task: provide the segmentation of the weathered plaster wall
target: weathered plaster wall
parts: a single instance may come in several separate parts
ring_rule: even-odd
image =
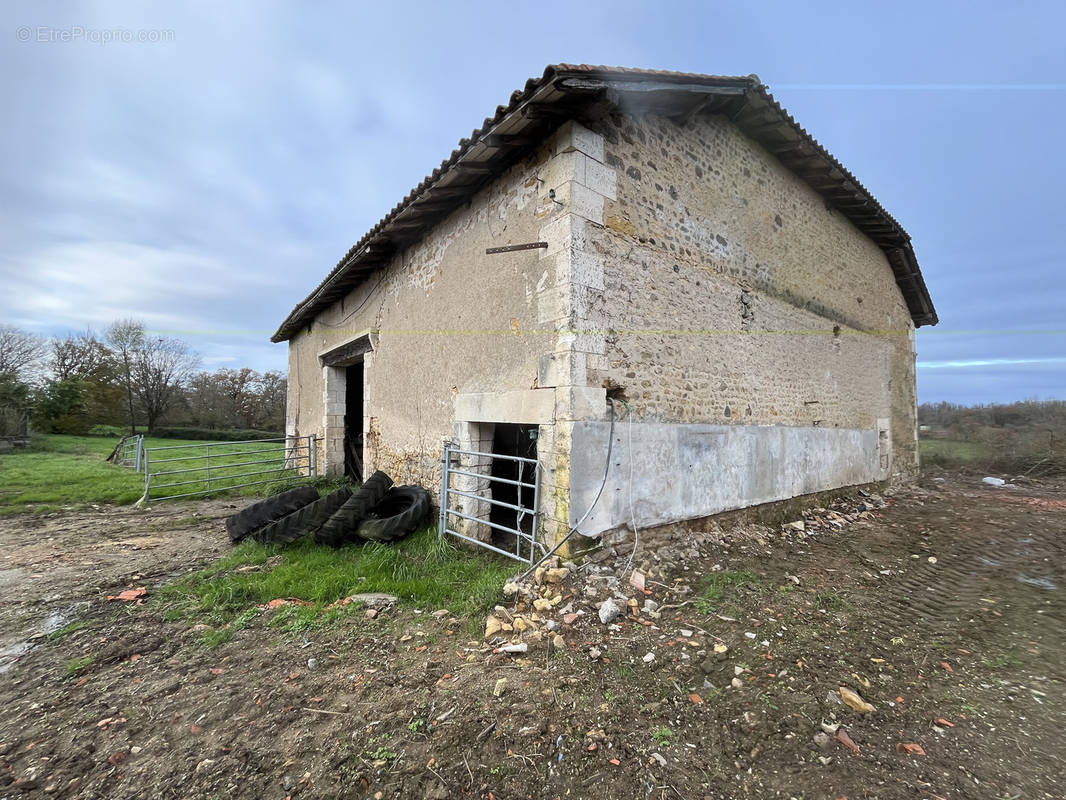
[[[311,329],[290,340],[289,434],[315,433],[324,439],[319,462],[335,473],[342,469],[343,373],[321,365],[318,356],[369,329],[377,331],[374,350],[365,357],[366,417],[364,424],[367,470],[384,469],[396,479],[439,488],[441,443],[452,437],[471,450],[491,446],[492,423],[502,421],[539,424],[538,453],[544,467],[542,498],[549,538],[567,518],[569,434],[568,422],[589,394],[603,406],[603,389],[587,389],[584,370],[572,370],[568,356],[573,335],[571,263],[581,241],[573,235],[575,217],[568,202],[583,195],[573,179],[584,129],[567,124],[526,160],[516,165],[429,232],[425,238],[316,319]],[[487,256],[485,248],[545,240],[549,247]]]
[[[553,284],[554,274],[543,280],[537,250],[487,256],[484,249],[535,240],[540,223],[535,213],[538,199],[537,164],[546,157],[543,152],[512,169],[433,229],[418,245],[397,255],[389,264],[316,319],[311,329],[290,341],[290,408],[297,408],[292,423],[301,433],[323,430],[325,374],[317,355],[366,329],[378,329],[378,341],[365,369],[367,461],[371,468],[387,469],[397,480],[439,481],[437,470],[441,442],[453,435],[454,405],[457,394],[534,388],[540,356],[552,348],[551,337],[537,321],[537,284]]]

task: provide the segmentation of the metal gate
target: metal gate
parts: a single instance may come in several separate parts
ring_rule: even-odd
[[[122,437],[113,454],[112,459],[114,464],[134,468],[135,472],[141,473],[143,463],[144,447],[144,435],[128,435]]]
[[[206,495],[275,482],[287,477],[317,477],[317,435],[306,436],[230,442],[210,442],[146,448],[144,454],[145,490],[141,502]]]
[[[514,559],[532,564],[537,554],[545,553],[545,548],[537,539],[540,517],[539,508],[541,476],[541,467],[536,459],[459,449],[454,443],[445,443],[442,463],[442,489],[439,536],[448,534]],[[482,526],[514,536],[514,549],[505,549],[456,530],[463,525],[457,522],[452,528],[452,517],[467,521],[470,527]],[[466,513],[470,506],[462,504],[464,500],[472,501],[476,507],[481,504],[509,509],[516,512],[515,526],[511,527],[492,521],[487,517]],[[492,498],[491,491],[493,484],[514,486],[517,490],[518,502],[514,504]],[[492,467],[495,460],[514,463],[514,479],[492,475]],[[533,489],[532,507],[523,506],[522,489]],[[533,481],[523,480],[523,465],[533,465]],[[455,483],[461,483],[465,477],[464,489],[456,488]],[[527,518],[529,530],[524,529]]]

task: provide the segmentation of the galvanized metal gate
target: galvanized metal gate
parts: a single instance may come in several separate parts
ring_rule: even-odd
[[[144,448],[145,492],[140,502],[209,495],[251,486],[273,483],[287,477],[317,477],[317,435],[227,442],[209,442]]]
[[[545,548],[537,539],[540,517],[539,509],[541,476],[541,468],[536,459],[461,449],[453,443],[445,443],[442,463],[442,489],[439,536],[448,534],[514,559],[530,563],[545,552]],[[469,529],[482,526],[514,537],[514,548],[501,547],[456,529],[465,527]],[[502,507],[515,512],[515,526],[511,527],[491,520],[486,512],[472,514],[468,511],[481,511],[482,503],[487,507]],[[494,484],[515,486],[518,502],[514,504],[493,498],[491,490]],[[515,466],[513,478],[493,475],[493,463],[499,461],[507,462]],[[533,489],[532,507],[525,506],[522,501],[523,489]],[[533,465],[533,482],[524,479],[524,465]]]
[[[133,467],[138,474],[142,471],[144,451],[144,435],[128,435],[122,437],[113,455],[113,463],[122,466]]]

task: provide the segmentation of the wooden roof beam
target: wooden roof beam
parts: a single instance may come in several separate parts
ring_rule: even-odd
[[[489,162],[459,161],[452,168],[457,170],[474,174],[487,175],[498,171],[498,167]]]
[[[806,150],[806,142],[801,139],[796,139],[778,143],[767,143],[762,145],[767,151],[779,157],[786,156],[792,153],[797,153]],[[814,155],[804,157],[813,158],[818,158]]]
[[[480,141],[488,147],[504,149],[516,147],[521,147],[532,146],[539,143],[543,137],[538,137],[525,134],[488,134]]]
[[[748,136],[757,139],[770,133],[777,132],[787,133],[790,132],[789,126],[781,120],[774,120],[758,125],[750,125],[741,123],[740,126]]]
[[[564,103],[538,102],[531,102],[522,107],[521,113],[526,119],[535,120],[560,120],[570,118],[587,107],[585,103],[571,101]]]

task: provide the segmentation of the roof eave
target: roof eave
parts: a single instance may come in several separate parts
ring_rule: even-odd
[[[915,325],[935,325],[938,319],[906,231],[856,178],[780,106],[757,76],[732,77],[562,64],[548,67],[541,78],[532,79],[490,118],[459,143],[459,147],[349,250],[318,288],[291,312],[270,341],[285,341],[374,270],[386,263],[393,253],[419,239],[423,232],[463,203],[542,140],[565,119],[599,117],[611,108],[621,108],[628,113],[660,113],[683,121],[698,113],[722,113],[825,198],[826,206],[838,210],[886,253]]]

